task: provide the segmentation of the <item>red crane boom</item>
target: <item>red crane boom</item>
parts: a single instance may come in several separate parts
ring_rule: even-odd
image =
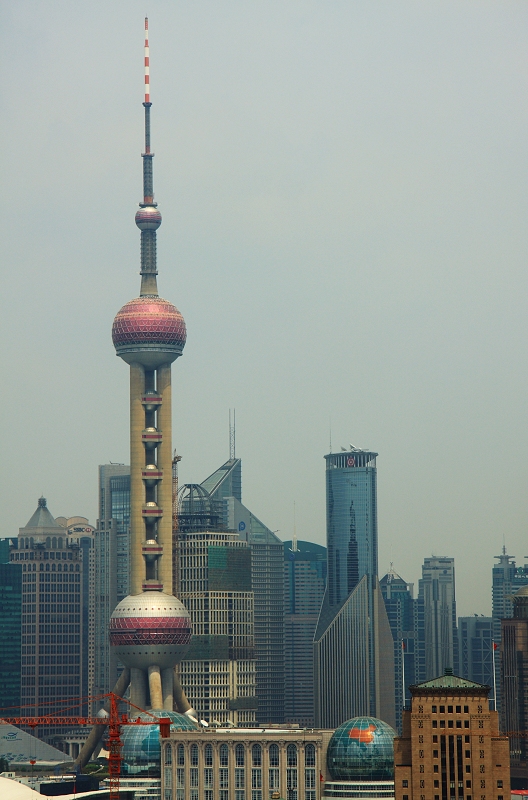
[[[119,800],[119,786],[122,756],[121,725],[144,725],[159,724],[161,738],[168,738],[170,734],[171,719],[167,717],[158,717],[133,705],[130,701],[124,699],[113,693],[98,698],[88,698],[88,700],[95,699],[109,699],[110,710],[108,717],[78,716],[61,716],[57,714],[52,714],[40,716],[27,716],[0,718],[0,724],[9,724],[22,725],[35,728],[39,725],[85,725],[89,726],[98,725],[107,725],[109,729],[108,743],[109,757],[109,800]],[[138,717],[132,720],[124,713],[119,714],[118,702],[124,702],[141,712],[148,714],[152,717],[152,721],[142,720]]]

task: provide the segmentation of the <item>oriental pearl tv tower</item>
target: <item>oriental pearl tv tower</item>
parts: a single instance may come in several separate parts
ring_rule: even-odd
[[[174,305],[159,296],[157,287],[156,232],[161,223],[161,215],[154,200],[153,181],[153,154],[151,150],[148,22],[145,18],[145,150],[143,154],[143,198],[134,220],[141,233],[141,283],[139,296],[124,305],[113,320],[112,337],[116,352],[130,367],[131,569],[131,594],[117,605],[110,619],[110,642],[114,652],[130,673],[130,700],[141,708],[193,713],[182,691],[175,668],[187,651],[191,636],[191,622],[186,608],[173,594],[172,559],[172,455],[171,432],[171,365],[182,353],[186,340],[186,329],[183,317]]]

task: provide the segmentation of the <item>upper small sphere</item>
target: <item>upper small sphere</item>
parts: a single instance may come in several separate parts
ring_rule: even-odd
[[[162,221],[162,217],[158,209],[152,206],[146,206],[141,208],[136,212],[135,219],[137,227],[141,230],[157,230],[160,226]]]
[[[393,740],[396,734],[392,727],[383,721],[373,717],[357,717],[344,723],[336,729],[330,740],[327,752],[327,765],[333,781],[369,781],[392,780],[394,776],[394,751]]]
[[[139,363],[154,369],[164,363],[172,362],[181,355],[186,341],[186,327],[183,317],[176,307],[168,301],[156,296],[141,296],[126,303],[117,314],[113,323],[112,336],[117,355],[128,363]]]

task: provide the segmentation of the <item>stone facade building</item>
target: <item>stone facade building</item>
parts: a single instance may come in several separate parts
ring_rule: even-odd
[[[171,730],[170,740],[162,742],[162,800],[267,800],[275,795],[290,800],[320,800],[323,781],[326,777],[326,751],[333,731],[304,730],[299,728],[241,729],[218,728],[195,731],[187,730]]]
[[[403,712],[403,735],[394,741],[395,775],[395,800],[498,800],[504,800],[510,796],[510,770],[508,738],[499,734],[498,713],[489,709],[488,695],[490,687],[454,676],[447,667],[444,676],[409,687],[412,695],[411,709]]]

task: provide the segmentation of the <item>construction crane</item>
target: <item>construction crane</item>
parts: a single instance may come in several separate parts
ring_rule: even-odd
[[[182,457],[178,455],[176,450],[174,450],[172,465],[172,593],[175,597],[179,597],[180,590],[179,575],[178,530],[179,532],[178,511],[178,464]]]
[[[109,800],[119,800],[120,794],[121,750],[122,746],[121,735],[121,725],[146,725],[159,724],[161,738],[169,738],[171,721],[169,717],[158,717],[136,706],[129,701],[113,693],[95,698],[87,698],[88,701],[108,700],[109,706],[109,716],[63,716],[59,713],[39,716],[27,716],[0,718],[0,724],[7,724],[28,726],[34,730],[39,725],[77,725],[86,726],[103,725],[108,726],[109,732],[108,739],[109,761]],[[143,720],[137,717],[132,720],[126,713],[119,713],[119,702],[124,702],[138,711],[152,717],[152,721],[148,720]]]

